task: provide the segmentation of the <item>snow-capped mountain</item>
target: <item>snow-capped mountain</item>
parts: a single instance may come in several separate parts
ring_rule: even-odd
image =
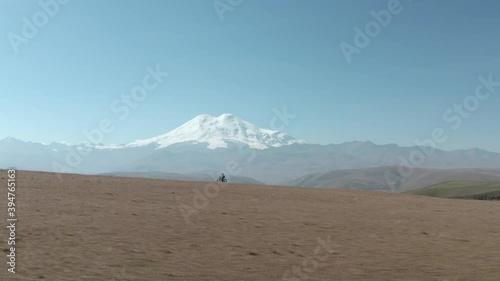
[[[273,184],[289,181],[309,174],[330,172],[336,170],[373,168],[378,167],[397,167],[406,159],[412,159],[415,151],[419,151],[421,147],[401,147],[394,144],[378,145],[371,142],[353,142],[323,145],[306,143],[281,132],[261,128],[230,114],[223,114],[217,117],[205,114],[198,116],[168,133],[147,139],[138,140],[128,144],[116,145],[91,144],[87,142],[72,145],[62,142],[54,142],[47,144],[28,142],[12,138],[0,139],[0,168],[15,168],[25,170],[94,174],[107,173],[131,173],[179,178],[177,174],[217,174],[226,170],[230,176],[246,177]],[[483,168],[500,169],[500,153],[490,152],[476,149],[468,150],[443,151],[436,149],[420,168],[471,169]],[[232,175],[228,170],[230,166],[235,168]]]
[[[207,148],[213,150],[217,148],[227,148],[230,143],[243,144],[247,145],[251,148],[262,150],[274,147],[274,148],[293,144],[304,144],[305,142],[294,138],[282,132],[259,128],[254,125],[231,114],[223,114],[217,117],[206,114],[203,114],[198,116],[177,128],[165,134],[155,137],[147,139],[135,141],[124,146],[125,147],[134,147],[147,146],[152,144],[157,145],[157,149],[163,148],[180,143],[207,144]]]

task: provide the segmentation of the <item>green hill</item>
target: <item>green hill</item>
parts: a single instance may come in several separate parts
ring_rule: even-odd
[[[490,182],[468,181],[450,181],[406,192],[410,194],[434,197],[445,198],[475,199],[484,200],[500,200],[500,182]]]
[[[360,169],[336,170],[319,173],[309,174],[281,184],[285,185],[311,187],[344,188],[370,190],[405,191],[412,190],[450,181],[466,181],[489,182],[495,182],[500,181],[500,170],[476,169],[431,169],[415,168],[410,176],[406,177],[402,176],[397,166],[391,166],[387,167],[380,167]]]

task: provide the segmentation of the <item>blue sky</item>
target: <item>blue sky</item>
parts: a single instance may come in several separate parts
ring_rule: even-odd
[[[388,10],[388,1],[340,1],[244,0],[224,13],[222,21],[214,6],[214,1],[188,0],[166,1],[118,1],[74,0],[62,5],[43,23],[43,9],[37,1],[0,0],[0,32],[3,36],[0,46],[0,139],[10,136],[24,140],[41,142],[62,141],[77,143],[85,139],[81,130],[97,128],[104,117],[112,120],[117,129],[105,136],[104,144],[124,143],[161,134],[171,130],[199,114],[206,113],[217,116],[229,112],[261,127],[269,128],[274,115],[273,109],[286,107],[295,116],[283,130],[296,138],[322,144],[361,140],[410,146],[417,139],[430,138],[434,128],[443,128],[449,139],[438,147],[448,150],[477,147],[499,152],[500,87],[486,99],[480,100],[477,108],[455,129],[457,113],[450,113],[448,122],[442,117],[446,111],[475,93],[479,76],[492,75],[494,81],[500,81],[500,39],[498,35],[500,2],[491,0],[480,1],[400,1],[399,11],[370,41],[347,61],[340,47],[342,42],[355,46],[355,27],[363,30],[374,18],[370,11]],[[124,119],[111,109],[113,102],[142,84],[148,66],[169,73]],[[23,16],[32,23],[38,14],[41,27],[28,38],[23,35]],[[27,41],[12,44],[13,33]]]

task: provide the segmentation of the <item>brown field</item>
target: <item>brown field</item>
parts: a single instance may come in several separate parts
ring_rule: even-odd
[[[206,281],[328,280],[337,281],[393,280],[404,281],[500,281],[500,202],[440,199],[401,194],[362,191],[225,184],[223,189],[191,216],[188,225],[178,209],[180,203],[193,207],[194,190],[203,190],[207,183],[74,175],[64,175],[60,182],[55,174],[17,171],[17,211],[19,219],[17,227],[16,274],[7,273],[7,232],[6,227],[1,227],[0,234],[4,252],[0,280],[155,280]],[[2,188],[1,213],[6,214],[7,173],[2,171],[0,184]],[[300,270],[301,278],[296,275],[283,279],[284,273],[290,269]]]

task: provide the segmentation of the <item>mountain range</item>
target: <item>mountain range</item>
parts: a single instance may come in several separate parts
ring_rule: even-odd
[[[335,173],[340,170],[360,170],[378,168],[381,174],[372,169],[357,173],[365,177],[369,174],[397,180],[396,189],[408,190],[416,186],[409,183],[424,170],[461,169],[468,169],[467,174],[474,174],[474,170],[500,169],[500,154],[479,149],[447,151],[436,149],[429,155],[425,155],[420,147],[402,147],[394,144],[378,145],[368,141],[364,142],[356,141],[339,144],[319,145],[296,139],[282,132],[260,128],[231,114],[223,114],[217,117],[202,114],[173,130],[161,135],[118,145],[53,143],[47,144],[23,141],[10,137],[0,140],[0,167],[42,171],[66,172],[86,174],[103,174],[124,175],[139,174],[149,176],[154,174],[158,177],[193,178],[192,174],[203,175],[200,180],[216,178],[219,173],[224,172],[236,179],[274,184],[285,183],[291,185],[340,187],[336,182],[323,181],[314,185],[310,178],[318,179],[318,173]],[[414,163],[416,154],[425,156],[425,161]],[[407,175],[408,169],[412,171],[411,175]],[[385,185],[379,189],[388,189]]]

